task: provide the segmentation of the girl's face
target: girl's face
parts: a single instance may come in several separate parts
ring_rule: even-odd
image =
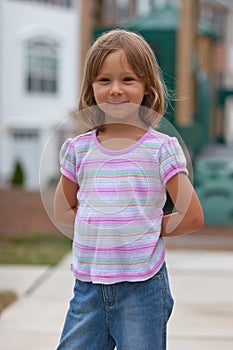
[[[107,115],[117,119],[126,117],[136,111],[141,104],[145,94],[146,94],[144,81],[136,75],[129,64],[125,54],[123,50],[120,49],[109,54],[105,59],[99,72],[97,77],[92,85],[95,99],[98,106],[105,112],[105,116]]]

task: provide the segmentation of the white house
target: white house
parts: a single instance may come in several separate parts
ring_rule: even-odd
[[[13,174],[17,161],[21,164],[24,173],[25,183],[25,188],[34,190],[39,188],[40,163],[42,158],[41,187],[47,186],[57,173],[58,166],[57,157],[59,142],[59,130],[55,131],[58,125],[68,117],[71,111],[76,108],[79,85],[79,70],[80,20],[80,0],[0,0],[0,7],[0,185],[3,186],[9,182]],[[44,153],[46,143],[47,147]]]

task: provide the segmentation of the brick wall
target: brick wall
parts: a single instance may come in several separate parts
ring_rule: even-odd
[[[21,234],[40,233],[45,234],[60,235],[59,231],[53,224],[50,220],[43,205],[40,194],[39,192],[30,192],[19,189],[7,190],[0,189],[0,236],[9,235]]]

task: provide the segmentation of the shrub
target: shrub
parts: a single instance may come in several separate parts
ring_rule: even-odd
[[[23,168],[20,161],[18,159],[15,163],[14,169],[11,181],[11,184],[14,186],[19,186],[19,187],[23,186],[24,182],[24,173]]]

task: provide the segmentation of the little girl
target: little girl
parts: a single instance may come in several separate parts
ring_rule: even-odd
[[[176,138],[168,136],[155,130],[164,111],[165,88],[161,78],[158,65],[152,50],[143,38],[135,33],[117,29],[104,34],[97,39],[88,51],[79,106],[82,117],[89,131],[66,141],[62,146],[60,155],[61,169],[61,178],[55,193],[54,208],[56,219],[68,225],[74,225],[73,251],[71,268],[75,277],[74,297],[71,301],[58,349],[63,350],[113,350],[116,346],[117,350],[166,350],[166,326],[174,305],[170,291],[165,262],[165,249],[163,237],[179,236],[199,229],[203,224],[203,213],[197,196],[187,176],[186,159]],[[166,191],[170,195],[176,210],[167,216],[162,213],[166,199]]]

